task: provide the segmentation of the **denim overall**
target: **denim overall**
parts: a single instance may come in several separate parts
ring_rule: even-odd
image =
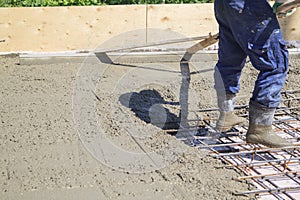
[[[251,99],[264,107],[273,108],[278,107],[281,99],[280,92],[284,84],[288,70],[288,52],[286,48],[286,44],[283,38],[278,21],[269,4],[266,0],[215,0],[214,4],[215,12],[215,16],[219,24],[219,49],[218,53],[219,59],[215,69],[215,87],[218,94],[231,93],[236,94],[240,89],[240,80],[241,72],[245,64],[247,55],[252,64],[259,72]]]

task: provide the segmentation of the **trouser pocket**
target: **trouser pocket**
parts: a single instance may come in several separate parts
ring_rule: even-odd
[[[286,44],[284,40],[281,35],[280,30],[275,30],[264,44],[258,44],[255,42],[249,42],[248,44],[248,48],[249,52],[248,54],[252,63],[255,68],[261,71],[271,71],[276,69],[276,71],[281,72],[285,72],[288,68],[288,52],[286,48]]]

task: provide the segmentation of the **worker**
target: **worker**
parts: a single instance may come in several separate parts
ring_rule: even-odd
[[[236,125],[242,124],[246,122],[245,118],[239,117],[233,113],[236,96],[240,89],[240,80],[241,72],[248,56],[252,64],[259,72],[249,104],[249,127],[246,136],[247,143],[260,144],[270,147],[283,147],[292,145],[274,132],[272,126],[275,110],[279,106],[281,99],[281,90],[285,82],[288,69],[288,53],[276,15],[276,9],[283,1],[276,1],[273,10],[267,0],[214,0],[215,17],[219,25],[219,47],[218,54],[219,58],[215,68],[214,79],[215,77],[215,88],[217,92],[220,115],[215,127],[220,131],[224,132]]]

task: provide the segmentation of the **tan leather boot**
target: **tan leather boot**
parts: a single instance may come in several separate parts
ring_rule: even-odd
[[[260,144],[273,148],[279,148],[288,146],[292,146],[293,144],[288,142],[284,139],[277,135],[272,128],[272,123],[275,111],[275,109],[263,107],[257,103],[252,101],[250,101],[249,106],[249,127],[246,136],[246,142],[249,143],[256,144]]]
[[[226,112],[222,112],[221,110],[219,118],[216,124],[216,129],[221,132],[224,132],[230,130],[233,126],[238,125],[246,124],[246,119],[242,117],[235,115],[233,111]]]

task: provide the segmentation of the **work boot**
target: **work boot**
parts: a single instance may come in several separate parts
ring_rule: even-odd
[[[236,95],[231,93],[226,93],[226,98],[218,97],[218,104],[220,112],[220,115],[218,120],[216,124],[216,129],[221,132],[224,132],[230,130],[233,126],[238,125],[244,124],[246,123],[246,119],[238,116],[234,114],[233,109],[234,111],[234,106],[236,98]]]
[[[287,141],[276,134],[272,128],[272,123],[275,111],[275,109],[262,106],[254,101],[250,101],[249,106],[249,127],[246,136],[246,142],[249,143],[256,144],[260,144],[273,148],[279,148],[283,147],[290,146],[293,144],[288,142]]]
[[[224,132],[230,130],[233,126],[237,125],[241,125],[246,123],[246,119],[242,117],[240,117],[234,114],[234,112],[232,111],[227,112],[221,111],[220,114],[219,118],[216,124],[216,129],[221,132]]]

